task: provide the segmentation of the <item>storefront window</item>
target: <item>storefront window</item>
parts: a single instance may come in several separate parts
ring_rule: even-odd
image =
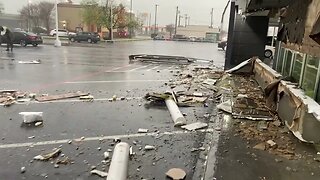
[[[294,59],[294,63],[292,72],[292,76],[293,80],[295,83],[299,83],[302,72],[303,58],[304,60],[304,54],[300,53],[296,53]]]
[[[305,91],[307,95],[313,98],[314,96],[315,98],[315,88],[317,80],[317,76],[318,72],[320,58],[308,55],[307,58],[306,63],[303,80],[302,83],[302,87]]]
[[[284,57],[285,53],[285,49],[280,47],[280,50],[279,55],[277,61],[277,72],[281,73],[282,70]]]
[[[283,72],[283,76],[285,77],[290,75],[291,66],[293,53],[289,50],[288,49],[287,54],[285,60],[284,70]]]

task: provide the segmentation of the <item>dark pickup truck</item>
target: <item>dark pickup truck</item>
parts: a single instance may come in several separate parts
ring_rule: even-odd
[[[100,37],[99,34],[92,32],[78,32],[78,33],[74,35],[70,35],[69,38],[70,41],[73,42],[77,41],[78,42],[85,41],[89,43],[98,43],[96,42],[100,41]]]

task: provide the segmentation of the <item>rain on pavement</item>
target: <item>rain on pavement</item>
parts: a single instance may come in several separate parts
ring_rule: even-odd
[[[183,168],[187,173],[187,179],[198,179],[199,174],[204,173],[202,167],[205,162],[201,156],[205,156],[204,152],[190,152],[192,148],[202,147],[205,143],[205,136],[209,133],[218,136],[218,133],[211,128],[195,132],[182,131],[182,129],[173,127],[173,123],[168,110],[164,107],[146,107],[143,97],[147,92],[159,92],[168,90],[164,83],[174,76],[170,71],[177,71],[182,67],[178,64],[166,63],[157,64],[149,63],[129,63],[128,55],[142,53],[151,54],[178,55],[213,60],[215,65],[222,67],[224,63],[224,52],[218,50],[216,44],[208,43],[196,43],[174,42],[139,41],[109,44],[105,47],[76,47],[66,46],[58,48],[51,46],[42,46],[35,48],[15,48],[13,53],[0,52],[0,88],[5,89],[13,89],[29,93],[46,94],[61,94],[78,91],[87,92],[94,96],[94,102],[84,102],[77,99],[70,99],[39,103],[35,102],[18,104],[8,107],[1,107],[0,148],[1,178],[6,179],[97,179],[97,176],[90,175],[90,170],[94,168],[107,171],[109,165],[105,165],[103,153],[114,148],[114,139],[118,138],[130,144],[136,154],[129,162],[129,179],[165,179],[165,172],[174,167]],[[63,148],[61,156],[69,157],[73,164],[64,165],[54,168],[54,162],[44,162],[34,161],[32,157],[59,147]],[[44,123],[42,127],[24,127],[19,112],[27,112],[30,111],[43,112]],[[196,116],[201,117],[209,110],[203,108],[192,107],[188,108],[181,108],[182,112],[187,114],[188,123],[196,122]],[[18,64],[18,61],[30,61],[32,60],[41,60],[41,64]],[[77,139],[84,137],[80,145],[68,144],[69,140]],[[153,151],[143,151],[144,145],[151,145],[157,148]],[[115,94],[117,98],[124,97],[127,100],[108,102]],[[150,134],[138,134],[138,128],[148,129]],[[26,173],[20,174],[20,167],[26,167]]]

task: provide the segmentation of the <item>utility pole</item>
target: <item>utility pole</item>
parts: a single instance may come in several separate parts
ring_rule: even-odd
[[[155,23],[154,28],[155,26],[154,32],[156,35],[157,31],[157,16],[158,6],[160,6],[156,4],[155,7]]]
[[[210,28],[213,28],[213,19],[214,9],[212,7],[211,11],[210,15],[211,13],[211,21]]]
[[[59,1],[55,0],[55,11],[56,15],[55,16],[56,34],[56,39],[54,45],[56,47],[60,47],[61,45],[61,41],[59,39],[58,23],[58,2]]]
[[[151,33],[151,18],[152,14],[150,13],[149,12],[149,16],[148,29],[148,33]]]
[[[30,31],[30,19],[29,21],[30,17],[30,0],[27,0],[28,6],[28,11],[27,24],[27,29],[29,33]]]
[[[190,19],[191,17],[189,15],[188,20],[188,27],[190,24]]]
[[[187,27],[187,24],[188,16],[189,15],[185,14],[185,27]]]
[[[175,36],[177,33],[178,19],[179,9],[178,5],[176,8],[176,12],[175,25],[175,34],[174,32]],[[170,38],[171,38],[171,37],[170,36]]]

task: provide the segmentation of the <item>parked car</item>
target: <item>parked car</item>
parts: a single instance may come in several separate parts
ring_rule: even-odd
[[[224,41],[219,41],[218,44],[218,48],[223,48],[221,49],[226,50],[227,44],[227,40],[222,40]]]
[[[78,41],[76,42],[87,41],[89,43],[98,43],[96,42],[100,41],[100,35],[98,33],[90,32],[80,32],[76,33],[76,35],[69,35],[69,40],[72,42]]]
[[[38,46],[38,45],[43,43],[41,36],[36,35],[36,34],[23,31],[14,31],[13,34],[14,38],[13,39],[13,44],[19,44],[24,47],[30,44],[34,46],[34,47]],[[7,40],[3,35],[2,39],[2,43],[7,43]]]
[[[65,37],[67,37],[69,34],[67,30],[63,29],[59,29],[58,32],[58,36]],[[56,36],[57,32],[56,33],[56,29],[54,29],[50,31],[50,36]]]
[[[164,36],[162,35],[158,35],[154,37],[153,40],[166,40]]]
[[[267,58],[273,58],[275,51],[275,47],[276,37],[269,36],[268,35],[267,40],[264,53],[264,57]],[[273,42],[272,40],[273,38]]]
[[[177,35],[179,34],[173,36],[173,41],[188,41],[189,39],[190,38],[184,35]]]

